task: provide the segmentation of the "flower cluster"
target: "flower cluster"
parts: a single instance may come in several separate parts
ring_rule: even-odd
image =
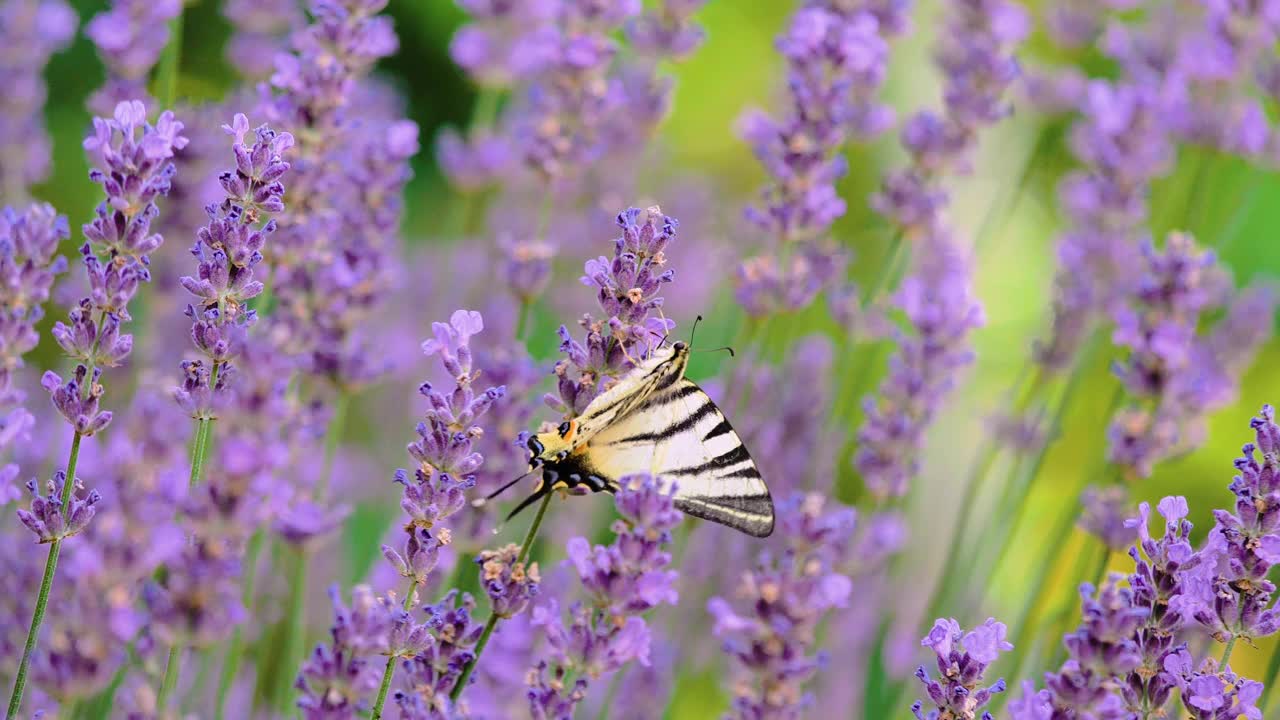
[[[665,482],[645,474],[620,478],[615,504],[621,517],[612,525],[616,538],[610,546],[592,546],[583,538],[573,538],[566,549],[580,581],[590,600],[571,605],[567,624],[555,599],[534,608],[533,623],[544,633],[549,653],[530,670],[528,698],[531,715],[538,718],[569,718],[592,682],[634,661],[649,663],[650,630],[640,615],[664,603],[674,605],[677,598],[675,588],[676,572],[668,569],[672,558],[663,548],[683,516],[674,508],[674,487],[663,488]],[[566,677],[577,676],[575,683],[566,686]]]
[[[30,186],[47,178],[50,167],[50,142],[44,127],[42,110],[46,94],[43,73],[49,58],[67,45],[74,35],[78,19],[65,0],[7,0],[0,4],[0,43],[6,50],[0,57],[0,82],[6,89],[0,104],[0,195],[12,203],[25,199]]]
[[[97,47],[99,56],[108,69],[107,83],[89,99],[90,108],[95,112],[106,114],[120,102],[137,98],[148,102],[147,81],[152,69],[157,63],[164,48],[170,40],[169,22],[182,12],[182,0],[114,0],[110,8],[96,15],[86,26],[86,33]]]
[[[226,195],[221,204],[208,206],[209,223],[199,230],[191,252],[197,261],[197,275],[182,277],[182,285],[198,302],[187,306],[186,314],[192,321],[191,337],[197,350],[208,360],[209,368],[200,360],[183,362],[185,384],[174,393],[180,406],[195,419],[215,417],[220,394],[226,390],[224,378],[244,346],[246,329],[256,321],[256,312],[248,308],[248,301],[261,293],[264,285],[254,277],[254,267],[263,260],[263,247],[276,226],[271,216],[284,211],[282,178],[290,167],[281,155],[293,145],[293,137],[287,133],[278,135],[264,124],[255,131],[256,138],[249,146],[244,143],[250,127],[245,115],[237,114],[225,131],[235,137],[236,169],[223,172],[219,178]]]
[[[918,248],[925,253],[919,260],[917,271],[905,279],[897,295],[898,305],[906,315],[911,331],[895,330],[898,349],[891,359],[889,373],[876,396],[865,399],[866,420],[858,432],[859,448],[853,462],[869,490],[879,497],[899,497],[907,493],[910,481],[918,472],[925,433],[946,394],[956,385],[958,371],[973,360],[969,335],[985,321],[982,309],[974,294],[969,260],[954,243],[932,239]]]
[[[103,387],[97,383],[103,367],[117,367],[132,350],[132,335],[120,333],[122,322],[129,320],[128,305],[142,283],[149,281],[148,256],[162,244],[164,238],[151,232],[151,225],[159,211],[154,201],[167,193],[175,168],[170,158],[187,143],[181,133],[183,124],[164,111],[154,126],[147,124],[145,107],[139,100],[117,104],[113,119],[95,118],[93,134],[86,139],[84,145],[94,167],[89,177],[106,191],[107,199],[97,207],[97,219],[82,228],[88,241],[81,248],[90,293],[70,313],[70,325],[58,321],[52,333],[64,351],[79,363],[72,379],[65,382],[54,372],[46,372],[42,382],[60,413],[81,435],[91,435],[105,428],[111,415],[97,410]]]
[[[371,657],[389,650],[395,610],[389,608],[385,599],[377,597],[368,586],[358,586],[352,590],[351,607],[344,605],[336,587],[330,590],[335,619],[330,629],[332,644],[317,646],[310,657],[303,665],[296,684],[300,694],[298,706],[307,719],[353,717],[357,713],[368,709],[367,698],[378,685],[377,664],[370,661]]]
[[[794,15],[787,31],[776,43],[787,62],[789,104],[781,121],[752,110],[740,121],[740,132],[771,177],[763,193],[761,207],[748,208],[747,218],[775,239],[777,256],[771,254],[749,259],[737,273],[737,297],[755,315],[802,308],[811,302],[817,291],[843,270],[842,258],[821,241],[833,222],[846,213],[846,204],[834,187],[848,170],[841,149],[848,138],[870,139],[892,126],[893,112],[877,100],[887,68],[889,37],[902,31],[903,20],[887,24],[872,9],[856,4],[818,2],[809,4]]]
[[[303,23],[303,15],[295,0],[229,0],[222,6],[222,13],[233,26],[234,31],[226,46],[225,57],[246,79],[261,80],[268,78],[272,71],[275,57],[287,50],[288,35]]]
[[[404,683],[409,689],[397,691],[394,698],[404,720],[434,720],[438,718],[454,716],[454,707],[450,697],[450,691],[461,677],[464,670],[475,658],[475,649],[483,628],[471,620],[475,604],[471,596],[451,589],[439,603],[424,608],[428,618],[426,624],[430,629],[434,640],[412,658],[404,661],[406,676]]]
[[[560,327],[561,350],[566,356],[555,366],[559,395],[547,395],[548,405],[569,415],[578,415],[595,396],[609,387],[612,381],[650,353],[674,326],[674,322],[661,317],[662,297],[658,294],[663,284],[673,281],[674,271],[668,268],[665,250],[675,238],[678,221],[662,213],[658,206],[643,210],[630,208],[617,215],[616,223],[623,233],[616,239],[613,259],[602,256],[585,263],[583,284],[596,288],[598,302],[607,318],[600,321],[586,314],[580,322],[587,333],[584,344],[574,340],[565,326]]]
[[[736,683],[731,717],[740,718],[775,717],[798,718],[811,700],[803,686],[825,662],[825,655],[817,651],[819,626],[833,610],[845,607],[853,587],[850,578],[838,571],[856,522],[852,509],[828,506],[826,498],[816,494],[795,494],[777,505],[779,532],[785,545],[780,553],[761,552],[756,567],[744,573],[738,588],[739,603],[716,596],[706,605],[715,622],[713,633],[722,641],[725,653],[733,660],[742,681]]]
[[[1276,586],[1267,579],[1270,569],[1280,561],[1280,461],[1280,427],[1276,426],[1274,408],[1265,405],[1251,423],[1257,440],[1242,447],[1242,456],[1234,462],[1238,472],[1229,488],[1236,497],[1234,511],[1215,510],[1215,525],[1197,556],[1202,565],[1201,582],[1193,584],[1181,597],[1180,610],[1200,623],[1220,642],[1230,642],[1240,638],[1251,641],[1273,634],[1280,629],[1280,613],[1271,605]]]
[[[940,679],[936,680],[930,678],[924,666],[917,668],[916,675],[925,686],[929,702],[935,709],[923,714],[924,701],[916,701],[912,707],[913,714],[921,720],[945,717],[972,717],[990,702],[994,694],[1005,692],[1005,682],[1001,678],[990,686],[982,687],[984,675],[988,667],[997,660],[1001,652],[1012,650],[1013,646],[1005,640],[1006,626],[989,617],[983,624],[966,633],[955,619],[938,619],[931,630],[921,641],[921,645],[932,649],[936,656],[936,664]],[[990,712],[983,712],[982,720],[993,720]]]
[[[541,580],[537,562],[527,564],[520,557],[520,546],[509,544],[497,550],[485,550],[475,560],[481,568],[481,581],[486,594],[490,600],[492,611],[500,618],[509,618],[523,611],[537,594]]]
[[[1239,677],[1226,666],[1220,670],[1214,658],[1207,658],[1195,670],[1191,653],[1185,647],[1166,658],[1165,671],[1176,679],[1183,705],[1192,720],[1237,720],[1242,717],[1248,720],[1262,720],[1263,716],[1260,704],[1264,687],[1262,683]]]
[[[1111,310],[1127,298],[1148,211],[1146,197],[1150,181],[1169,171],[1173,158],[1172,147],[1161,122],[1161,98],[1155,85],[1127,82],[1112,83],[1100,80],[1090,82],[1081,101],[1081,116],[1072,127],[1069,147],[1086,167],[1068,174],[1060,184],[1060,202],[1072,223],[1059,239],[1051,335],[1036,347],[1037,360],[1050,371],[1062,371],[1072,365],[1097,313]]]
[[[1115,310],[1116,328],[1112,337],[1117,345],[1129,348],[1129,356],[1116,371],[1134,403],[1118,412],[1109,430],[1109,459],[1135,475],[1146,476],[1157,461],[1192,448],[1202,439],[1204,415],[1233,400],[1241,366],[1249,363],[1268,332],[1264,329],[1245,330],[1239,323],[1241,311],[1254,313],[1254,324],[1274,314],[1274,303],[1265,287],[1246,288],[1232,297],[1230,278],[1216,263],[1212,253],[1198,253],[1189,235],[1172,233],[1162,252],[1143,246],[1144,271],[1136,281],[1129,304]],[[1203,317],[1229,302],[1225,318],[1204,330]]]

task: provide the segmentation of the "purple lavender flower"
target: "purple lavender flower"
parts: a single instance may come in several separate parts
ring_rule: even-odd
[[[67,46],[75,32],[79,20],[65,0],[8,0],[0,5],[0,45],[6,49],[0,59],[0,85],[6,88],[0,104],[0,195],[12,203],[25,199],[30,186],[47,179],[50,167],[50,141],[43,122],[43,108],[47,92],[43,77],[44,68],[51,56]]]
[[[1098,538],[1111,552],[1122,552],[1134,544],[1137,534],[1127,520],[1132,514],[1128,494],[1124,488],[1115,486],[1091,487],[1085,490],[1081,497],[1083,511],[1078,523],[1081,528]]]
[[[1060,203],[1071,218],[1071,228],[1061,236],[1058,246],[1059,269],[1055,281],[1054,318],[1050,336],[1036,347],[1037,361],[1050,370],[1060,371],[1071,366],[1098,313],[1113,310],[1129,294],[1133,277],[1132,268],[1138,264],[1138,244],[1147,215],[1146,193],[1151,180],[1168,172],[1172,163],[1172,148],[1160,120],[1162,99],[1155,84],[1090,82],[1082,100],[1082,118],[1072,127],[1070,143],[1074,153],[1088,168],[1068,174],[1060,185]]]
[[[955,619],[938,619],[929,633],[921,641],[922,646],[929,647],[934,651],[940,680],[930,679],[923,665],[917,668],[916,675],[925,686],[930,704],[937,707],[926,714],[922,713],[924,702],[918,701],[912,706],[913,713],[921,720],[946,716],[972,716],[990,702],[992,695],[1005,691],[1005,682],[1001,678],[988,687],[981,687],[986,668],[996,661],[1000,653],[1012,650],[1013,646],[1005,640],[1006,626],[989,617],[984,623],[965,634]],[[982,719],[992,719],[990,712],[983,712]]]
[[[737,296],[753,314],[799,309],[811,302],[818,289],[843,273],[843,254],[823,240],[832,223],[847,210],[834,184],[848,171],[840,150],[848,138],[870,139],[892,126],[893,112],[877,100],[887,67],[887,39],[901,28],[883,24],[874,8],[833,3],[812,3],[795,14],[787,31],[776,43],[787,62],[789,105],[780,120],[752,110],[740,120],[740,132],[772,179],[762,193],[762,206],[747,209],[747,219],[767,233],[773,242],[768,254],[745,261],[737,276]],[[781,249],[792,244],[798,247],[784,255]]]
[[[1259,704],[1263,691],[1263,684],[1238,676],[1226,666],[1219,670],[1216,660],[1207,657],[1198,669],[1193,670],[1193,658],[1185,647],[1166,658],[1164,670],[1176,679],[1181,693],[1183,705],[1192,720],[1237,720],[1242,717],[1252,720],[1263,720],[1263,714]]]
[[[182,0],[114,0],[110,8],[96,15],[86,26],[86,33],[97,47],[100,58],[107,67],[108,75],[106,84],[91,97],[89,103],[90,109],[98,113],[107,113],[120,102],[137,98],[149,102],[146,87],[147,78],[169,40],[168,22],[182,13]]]
[[[428,618],[425,624],[430,628],[435,641],[410,660],[405,661],[405,685],[410,689],[397,691],[394,698],[403,718],[407,720],[429,720],[453,716],[454,706],[450,698],[450,690],[456,684],[464,668],[475,658],[474,649],[483,627],[471,619],[475,604],[471,596],[452,590],[438,603],[424,608]]]
[[[47,371],[42,377],[41,385],[50,393],[53,406],[73,428],[75,432],[83,436],[91,436],[104,429],[111,421],[113,412],[99,410],[100,399],[105,391],[98,381],[101,375],[101,369],[95,369],[86,389],[88,369],[81,363],[76,368],[74,375],[64,383],[61,377],[52,371]]]
[[[608,319],[598,320],[587,314],[579,323],[588,332],[584,344],[574,340],[565,326],[560,328],[561,351],[565,356],[555,366],[559,394],[546,396],[547,405],[568,415],[578,415],[591,400],[637,361],[646,357],[674,325],[673,321],[651,315],[662,307],[663,299],[658,294],[663,284],[671,282],[675,272],[666,267],[665,249],[675,238],[678,221],[663,214],[658,206],[642,211],[633,207],[617,215],[616,223],[623,233],[614,242],[615,248],[612,260],[604,256],[586,262],[581,282],[596,289],[597,299]]]
[[[265,80],[271,73],[275,56],[287,50],[287,39],[290,33],[303,24],[303,15],[295,0],[230,0],[222,7],[222,13],[235,29],[226,47],[225,57],[246,79]]]
[[[575,538],[569,542],[568,553],[581,583],[591,596],[589,601],[574,603],[569,610],[570,621],[566,624],[555,599],[533,609],[533,624],[545,633],[548,655],[529,671],[528,694],[531,715],[542,718],[570,717],[591,683],[633,661],[648,664],[649,628],[639,615],[664,603],[676,604],[675,572],[668,569],[672,557],[661,548],[671,540],[671,530],[681,522],[681,514],[675,510],[673,486],[664,490],[662,481],[644,474],[620,478],[615,504],[621,517],[613,526],[616,537],[611,545],[591,548],[584,538]],[[578,681],[566,687],[564,679],[577,673]]]
[[[626,25],[626,36],[631,46],[638,52],[654,56],[680,59],[688,56],[701,45],[705,37],[705,31],[692,21],[692,16],[705,4],[707,0],[666,0],[657,7],[644,11]]]
[[[481,583],[490,600],[492,610],[498,617],[506,619],[522,612],[537,593],[541,581],[537,562],[527,563],[519,559],[520,545],[509,544],[497,550],[482,551],[475,561],[481,566]]]
[[[40,544],[56,542],[83,531],[96,513],[96,506],[101,499],[100,493],[93,490],[83,493],[83,483],[76,479],[70,495],[70,501],[64,513],[62,498],[67,480],[65,474],[59,471],[46,484],[46,495],[40,494],[35,480],[28,481],[27,488],[33,495],[30,510],[18,509],[18,517],[36,536]]]
[[[554,22],[561,9],[555,0],[535,0],[519,3],[510,3],[491,0],[458,0],[458,4],[473,20],[458,29],[450,43],[450,55],[454,62],[468,73],[478,85],[493,87],[505,87],[543,70],[557,59],[559,35]]]
[[[35,203],[20,213],[6,206],[0,214],[0,408],[6,415],[3,446],[29,422],[29,415],[19,408],[25,394],[13,387],[15,371],[23,366],[22,357],[36,346],[39,340],[35,326],[43,316],[42,306],[48,299],[54,278],[66,269],[66,259],[55,255],[60,241],[70,237],[66,218],[58,215],[51,205]]]
[[[197,275],[182,277],[182,285],[198,302],[187,306],[186,314],[192,321],[191,337],[196,348],[212,366],[207,371],[200,361],[184,364],[184,374],[190,381],[175,391],[175,400],[197,420],[216,418],[216,409],[227,404],[221,397],[227,391],[226,370],[243,351],[248,327],[256,321],[256,313],[248,307],[248,301],[262,293],[263,283],[254,278],[254,267],[262,261],[266,240],[277,228],[271,216],[284,211],[282,178],[290,167],[281,154],[293,146],[293,137],[287,133],[278,135],[264,124],[255,130],[256,139],[250,146],[244,143],[250,124],[244,114],[236,114],[231,124],[223,127],[234,139],[235,169],[223,172],[219,178],[226,195],[220,204],[207,207],[208,224],[199,229],[191,252],[197,261]]]
[[[1215,510],[1215,525],[1204,546],[1196,555],[1202,571],[1192,575],[1177,607],[1183,615],[1204,625],[1218,642],[1232,642],[1237,638],[1252,640],[1273,634],[1280,629],[1280,613],[1271,606],[1275,587],[1267,578],[1270,568],[1280,560],[1280,481],[1277,477],[1277,452],[1280,448],[1280,426],[1276,425],[1272,406],[1263,406],[1259,416],[1251,421],[1257,441],[1245,445],[1235,463],[1238,473],[1229,487],[1236,496],[1235,511]],[[1260,463],[1256,455],[1259,451],[1262,457]]]
[[[722,597],[713,597],[706,605],[715,622],[713,633],[722,640],[724,652],[731,657],[741,678],[736,683],[731,718],[798,717],[811,700],[803,686],[823,664],[825,656],[817,650],[817,628],[832,609],[845,607],[853,587],[849,578],[835,569],[843,557],[854,527],[854,511],[844,507],[830,508],[821,494],[794,494],[778,504],[779,534],[786,546],[776,556],[768,550],[761,552],[755,568],[744,573],[737,592],[741,610]]]
[[[509,138],[489,130],[475,129],[465,138],[452,128],[444,128],[436,137],[436,157],[442,171],[454,188],[466,193],[473,193],[498,183],[509,172],[513,159]]]
[[[334,622],[330,630],[331,646],[319,645],[303,665],[295,687],[300,691],[298,706],[307,720],[341,717],[354,717],[357,712],[368,709],[370,697],[378,686],[380,664],[371,662],[370,656],[388,648],[392,632],[392,618],[385,604],[376,597],[368,586],[357,586],[352,592],[352,603],[350,607],[345,606],[337,589],[333,588],[330,593],[334,610]]]
[[[898,304],[907,317],[912,332],[897,331],[898,350],[890,361],[890,370],[877,396],[865,399],[866,420],[858,432],[859,449],[853,461],[870,492],[881,497],[900,497],[907,492],[910,479],[917,474],[924,434],[946,394],[956,385],[958,371],[973,360],[968,334],[983,323],[983,310],[973,294],[969,260],[952,241],[936,236],[921,246],[917,270],[904,280],[898,294]]]

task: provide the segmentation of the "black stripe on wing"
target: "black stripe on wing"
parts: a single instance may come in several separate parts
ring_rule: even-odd
[[[708,397],[696,411],[660,430],[640,433],[611,442],[610,445],[615,445],[640,442],[655,442],[667,439],[692,429],[704,418],[717,412],[717,409]]]
[[[688,496],[675,498],[676,508],[690,515],[728,526],[756,537],[767,537],[772,533],[774,524],[774,512],[772,500],[766,490],[763,494],[709,497],[705,496]]]
[[[719,469],[729,467],[744,462],[751,462],[751,456],[740,441],[735,447],[699,465],[667,470],[663,472],[668,475],[681,476],[699,475]]]

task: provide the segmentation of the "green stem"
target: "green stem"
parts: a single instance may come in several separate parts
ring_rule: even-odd
[[[501,92],[498,88],[484,86],[479,89],[473,109],[471,121],[471,129],[489,128],[495,125]]]
[[[183,645],[176,643],[170,648],[159,692],[157,696],[156,705],[157,717],[163,720],[167,714],[167,703],[176,685],[179,673],[179,668]]]
[[[299,546],[290,585],[290,596],[284,645],[285,651],[282,668],[277,674],[276,700],[281,711],[287,711],[289,707],[290,688],[296,675],[290,671],[301,658],[305,632],[304,603],[306,594],[305,589],[308,565],[308,553]]]
[[[491,612],[473,653],[471,660],[467,663],[450,693],[451,700],[456,701],[462,693],[467,684],[474,669],[499,619],[497,614]],[[539,529],[554,493],[548,492],[540,503],[535,517],[526,534],[517,557],[516,564],[521,564],[526,560],[534,543]]]
[[[189,488],[197,487],[201,479],[207,457],[208,448],[212,432],[212,428],[215,417],[203,417],[198,420],[197,430],[192,452],[192,458],[189,482]],[[211,392],[215,392],[221,367],[221,362],[214,362],[209,380],[209,387]]]
[[[243,647],[242,625],[237,624],[232,634],[224,661],[218,688],[214,716],[215,720],[222,720],[231,688],[238,673]],[[255,592],[257,560],[264,543],[264,532],[259,528],[251,537],[247,546],[243,565],[244,578],[241,591],[241,603],[246,608],[250,607]]]
[[[45,614],[60,553],[62,538],[57,538],[50,544],[45,567],[22,656],[15,676],[13,688],[6,714],[6,720],[12,720],[16,717],[21,704],[31,660]],[[74,489],[80,447],[83,436],[77,431],[73,437],[66,466],[61,497],[61,515],[66,517]]]
[[[1226,644],[1219,665],[1220,669],[1225,669],[1227,667],[1237,640],[1237,636],[1233,634]]]
[[[1273,650],[1269,661],[1265,677],[1269,679],[1266,683],[1258,707],[1265,712],[1268,708],[1270,695],[1275,684],[1280,681],[1280,643]]]
[[[385,702],[394,673],[396,656],[391,654],[386,662],[379,690],[371,714],[372,720],[380,720]],[[411,606],[413,597],[419,584],[415,578],[411,583],[403,604],[403,610],[408,611]]]
[[[531,303],[529,299],[521,297],[518,318],[515,330],[515,339],[520,342],[523,342],[525,332],[527,325]]]
[[[317,481],[314,495],[317,501],[322,501],[326,495],[337,450],[342,440],[351,399],[349,394],[345,389],[340,391],[335,401],[333,416],[327,429],[324,445],[324,456],[321,474]]]
[[[178,15],[169,24],[169,38],[157,67],[155,81],[156,94],[161,109],[172,109],[176,102],[183,37],[183,13],[180,8]]]
[[[190,714],[191,704],[200,700],[200,696],[203,691],[208,678],[213,652],[212,648],[205,648],[199,652],[199,660],[196,675],[191,687],[180,704],[180,714],[185,717]]]

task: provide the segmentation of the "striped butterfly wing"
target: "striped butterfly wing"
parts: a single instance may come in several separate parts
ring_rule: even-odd
[[[586,453],[593,468],[612,482],[629,473],[648,472],[676,482],[675,505],[687,514],[729,526],[757,537],[764,537],[772,534],[774,519],[773,505],[768,489],[740,437],[710,398],[693,382],[682,378],[670,387],[655,393],[629,413],[598,432],[587,442]]]

